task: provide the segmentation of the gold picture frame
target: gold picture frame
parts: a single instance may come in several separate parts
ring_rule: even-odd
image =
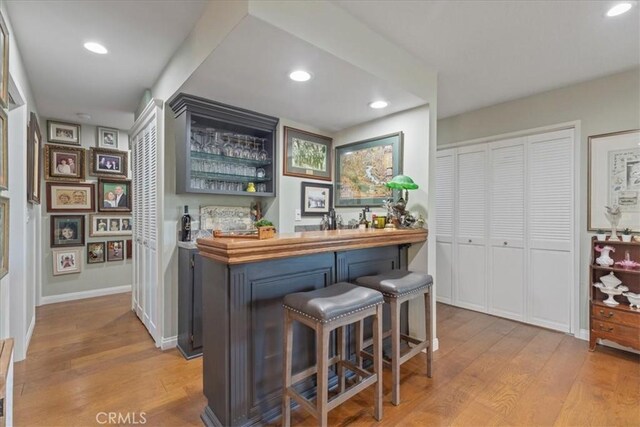
[[[128,175],[128,153],[129,152],[102,148],[91,147],[89,151],[89,174],[93,176],[118,179],[125,179]]]
[[[0,57],[2,62],[0,65],[0,104],[3,108],[7,108],[9,101],[8,88],[9,66],[9,34],[7,26],[1,13],[0,16]]]
[[[0,189],[4,190],[8,190],[8,130],[7,115],[1,107],[0,109],[0,139],[1,137],[0,146]]]
[[[10,202],[8,198],[0,197],[0,269],[0,279],[4,277],[8,273],[9,263],[8,255],[9,257],[9,216]]]
[[[42,138],[36,114],[31,112],[28,130],[27,147],[27,201],[33,204],[41,204],[41,156]]]
[[[85,178],[84,164],[85,166],[84,154],[85,150],[83,148],[48,144],[44,146],[45,168],[45,179],[53,181],[83,181]]]

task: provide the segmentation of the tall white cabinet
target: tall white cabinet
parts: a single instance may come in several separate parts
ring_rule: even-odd
[[[571,333],[572,323],[575,254],[574,249],[574,130],[568,129],[559,131],[490,142],[439,151],[437,155],[437,213],[436,246],[439,277],[436,296],[439,301],[470,309]]]
[[[132,148],[133,200],[133,266],[132,307],[153,338],[157,346],[161,345],[163,305],[163,276],[161,270],[161,226],[163,183],[163,168],[161,132],[162,128],[162,111],[160,102],[153,99],[136,121],[130,133]]]

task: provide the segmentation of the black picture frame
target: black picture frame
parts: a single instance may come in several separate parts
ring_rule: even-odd
[[[98,212],[131,212],[132,209],[131,180],[114,180],[99,178],[97,195],[98,193],[97,208]],[[117,198],[117,187],[121,187],[123,193],[120,200],[124,197],[124,202],[119,201]],[[110,192],[114,194],[115,198],[111,198]]]
[[[50,218],[50,247],[84,246],[85,242],[85,215],[52,215]]]
[[[105,242],[87,242],[87,264],[93,264],[102,263],[106,262],[106,246]]]
[[[330,210],[333,206],[333,185],[311,182],[301,182],[301,216],[322,216],[329,213]]]

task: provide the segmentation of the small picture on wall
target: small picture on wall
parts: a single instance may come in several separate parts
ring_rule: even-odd
[[[97,127],[98,139],[98,148],[117,149],[118,147],[118,131],[117,129],[102,127]]]
[[[61,215],[59,216],[51,216],[51,247],[66,246],[73,246],[84,245],[85,241],[84,230],[85,230],[84,215]]]
[[[124,240],[120,240],[116,241],[107,241],[107,261],[120,261],[124,259]]]
[[[90,175],[115,178],[126,178],[128,173],[128,169],[127,165],[128,161],[128,152],[98,148],[90,148]]]
[[[79,211],[88,212],[95,212],[94,184],[88,183],[57,183],[47,182],[46,192],[47,194],[47,212],[75,212]]]
[[[303,216],[321,216],[329,213],[330,208],[332,207],[333,195],[333,186],[330,184],[321,184],[310,182],[301,182],[301,212]]]
[[[131,239],[126,241],[126,257],[127,259],[131,259],[133,255],[133,250],[132,241]]]
[[[47,123],[47,136],[49,142],[76,145],[81,145],[80,138],[80,124],[62,122],[49,120]]]
[[[115,180],[99,179],[98,188],[98,211],[107,212],[116,211],[131,212],[131,180]]]
[[[105,262],[105,242],[91,242],[87,244],[87,264],[101,263]]]
[[[82,261],[81,257],[82,249],[78,248],[68,248],[63,249],[55,249],[52,251],[53,267],[53,275],[59,275],[77,273],[81,272]]]
[[[71,181],[79,181],[84,179],[84,149],[71,147],[47,144],[45,147],[45,178],[48,180]]]

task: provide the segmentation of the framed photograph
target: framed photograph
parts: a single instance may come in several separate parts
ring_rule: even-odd
[[[89,152],[90,160],[90,174],[94,176],[116,178],[127,178],[128,152],[92,147]]]
[[[84,166],[84,154],[85,150],[81,148],[47,144],[44,148],[45,166],[45,179],[49,180],[66,181],[81,181],[85,179]]]
[[[53,271],[53,276],[67,274],[80,273],[82,266],[82,248],[66,248],[62,249],[52,249]]]
[[[402,173],[402,154],[403,132],[396,133],[344,145],[336,148],[335,207],[344,207],[380,205],[386,200],[395,196],[392,191],[384,185],[395,176]]]
[[[131,223],[132,219],[131,215],[116,216],[116,215],[94,214],[90,216],[90,237],[127,235],[132,235],[132,228]]]
[[[1,107],[0,110],[0,189],[8,190],[8,130],[7,115]]]
[[[7,26],[2,15],[0,13],[0,57],[2,61],[0,65],[0,105],[4,108],[8,108],[8,88],[9,66],[9,34]]]
[[[105,242],[88,242],[87,245],[87,264],[104,263],[105,261]]]
[[[41,186],[41,154],[42,140],[37,117],[33,111],[30,115],[30,120],[28,128],[27,145],[27,201],[33,204],[40,204]]]
[[[46,182],[47,212],[95,212],[95,201],[94,184],[90,183],[58,183]]]
[[[49,120],[47,123],[47,138],[49,142],[73,145],[81,145],[80,138],[80,124],[62,122]]]
[[[9,212],[10,207],[8,198],[0,197],[0,279],[8,273],[9,263],[8,255],[9,255]]]
[[[301,130],[284,126],[284,152],[283,173],[284,175],[329,181],[332,181],[331,170],[331,162],[332,140],[333,139]]]
[[[591,136],[588,139],[589,150],[588,157],[588,231],[594,231],[598,229],[610,230],[611,226],[605,215],[605,206],[619,206],[622,214],[617,230],[629,228],[636,232],[640,231],[640,129]]]
[[[131,259],[133,256],[133,251],[132,240],[130,239],[126,241],[126,257],[127,259]]]
[[[84,246],[85,240],[85,219],[84,215],[52,215],[50,221],[51,221],[50,228],[51,235],[50,244],[51,247],[71,246]]]
[[[330,184],[322,184],[310,182],[301,182],[301,216],[323,216],[324,214],[328,214],[333,202],[333,186]]]
[[[112,180],[100,178],[98,182],[98,212],[131,212],[131,180]]]
[[[119,240],[115,241],[107,241],[107,261],[120,261],[124,260],[124,240]]]
[[[97,132],[98,136],[97,141],[97,148],[118,149],[118,131],[117,129],[102,127],[97,127]]]

